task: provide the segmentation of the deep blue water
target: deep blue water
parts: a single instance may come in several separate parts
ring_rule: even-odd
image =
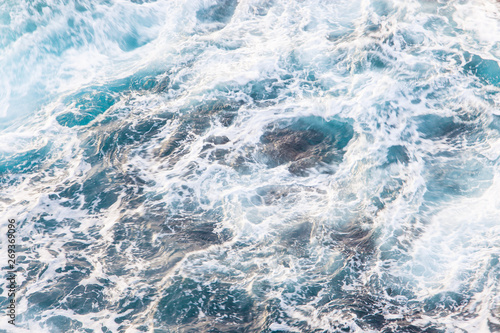
[[[219,0],[0,0],[0,264],[7,265],[7,219],[17,219],[17,264],[16,327],[7,322],[7,267],[3,267],[0,283],[0,332],[386,332],[500,332],[500,3],[493,0],[355,0],[351,1]]]

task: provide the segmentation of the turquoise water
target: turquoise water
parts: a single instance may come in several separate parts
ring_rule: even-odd
[[[0,320],[0,332],[496,332],[500,332],[500,161],[500,4],[492,0],[429,1],[423,0],[298,1],[226,0],[217,1],[89,0],[0,1],[0,209],[1,215],[0,260],[7,265],[7,218],[17,220],[17,262],[16,327],[8,323],[6,314]],[[7,270],[4,266],[0,283],[0,306],[7,309]]]

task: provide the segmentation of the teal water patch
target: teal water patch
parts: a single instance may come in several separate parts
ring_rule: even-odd
[[[105,112],[121,99],[125,99],[132,93],[163,93],[170,88],[170,78],[162,71],[140,71],[123,79],[115,80],[105,85],[92,87],[88,88],[66,97],[63,102],[70,111],[59,114],[56,118],[59,124],[66,127],[85,126],[91,122],[97,117]]]
[[[99,115],[103,113],[113,105],[116,101],[111,93],[104,91],[90,91],[88,92],[81,92],[66,99],[66,102],[70,102],[70,108],[75,109],[71,111],[57,116],[56,119],[60,124],[67,127],[82,126],[86,125],[96,118]]]
[[[401,145],[395,145],[388,148],[387,159],[388,163],[399,163],[406,164],[409,162],[410,158],[408,154],[408,151],[406,147]]]
[[[460,307],[462,307],[467,304],[467,300],[464,295],[459,293],[453,292],[443,292],[435,295],[427,299],[424,304],[424,310],[429,313],[436,312],[451,312],[456,311]]]
[[[0,155],[0,176],[3,175],[33,172],[40,169],[43,165],[43,163],[49,159],[51,151],[53,145],[50,141],[42,147],[37,149],[33,149],[22,153],[10,154],[4,154],[6,153]]]
[[[465,51],[464,56],[467,62],[463,67],[465,72],[476,76],[483,82],[487,84],[491,84],[498,87],[500,86],[500,67],[498,61],[490,59],[484,59],[477,55],[466,52]]]

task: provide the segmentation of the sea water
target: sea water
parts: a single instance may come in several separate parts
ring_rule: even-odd
[[[217,0],[4,0],[0,2],[0,191],[1,233],[0,332],[500,332],[500,3],[493,0]],[[16,326],[8,322],[8,219],[16,220]]]

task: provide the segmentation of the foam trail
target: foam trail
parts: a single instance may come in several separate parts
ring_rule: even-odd
[[[494,332],[500,330],[498,287],[500,246],[499,216],[500,80],[500,8],[497,2],[485,0],[435,2],[411,0],[305,1],[220,0],[216,1],[38,0],[0,3],[0,212],[18,222],[17,331],[22,332]],[[0,261],[7,263],[7,235],[0,235]],[[6,279],[0,280],[0,306],[7,308]],[[0,330],[13,331],[7,320],[0,320]]]

